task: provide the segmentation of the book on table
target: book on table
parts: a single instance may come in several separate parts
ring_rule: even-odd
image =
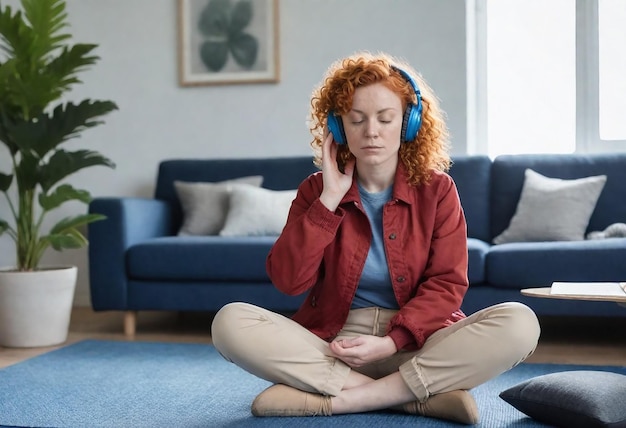
[[[553,282],[550,290],[550,294],[557,295],[570,295],[595,296],[626,297],[626,282]]]

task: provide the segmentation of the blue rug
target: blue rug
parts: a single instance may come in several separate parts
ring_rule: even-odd
[[[340,415],[327,418],[256,418],[250,415],[250,404],[256,395],[270,384],[225,361],[211,345],[86,340],[0,370],[0,426],[5,427],[292,427],[426,427],[460,426],[428,418],[386,412],[352,415]],[[526,417],[498,397],[499,392],[523,380],[543,374],[559,371],[588,369],[613,371],[626,374],[626,368],[536,364],[524,364],[473,390],[481,415],[480,427],[498,428],[509,427],[545,427]]]

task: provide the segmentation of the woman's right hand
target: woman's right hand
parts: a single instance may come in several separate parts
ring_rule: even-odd
[[[355,164],[355,159],[349,160],[344,169],[344,174],[339,170],[336,159],[337,159],[338,146],[334,141],[332,133],[326,131],[326,135],[322,145],[322,161],[323,183],[323,190],[320,196],[320,201],[331,211],[335,211],[344,196],[351,187]]]

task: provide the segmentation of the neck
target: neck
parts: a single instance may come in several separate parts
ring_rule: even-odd
[[[397,165],[397,160],[393,165],[393,167],[390,165],[357,165],[358,180],[361,185],[367,192],[374,193],[380,192],[388,188],[393,184],[395,177]]]

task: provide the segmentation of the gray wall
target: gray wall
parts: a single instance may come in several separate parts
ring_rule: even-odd
[[[308,110],[310,93],[330,63],[357,50],[382,51],[404,58],[420,71],[439,96],[448,115],[454,153],[465,153],[467,136],[466,111],[467,98],[466,77],[466,16],[464,0],[279,0],[280,62],[280,82],[276,84],[245,84],[214,86],[182,87],[178,85],[177,66],[177,0],[67,0],[67,6],[72,33],[77,42],[98,44],[97,54],[102,58],[95,67],[81,75],[84,84],[76,87],[68,98],[76,100],[87,98],[114,100],[120,109],[105,118],[105,125],[89,130],[67,148],[94,148],[115,161],[117,169],[91,168],[77,174],[69,181],[92,192],[93,196],[151,196],[158,162],[172,157],[251,157],[308,155],[310,138],[305,121]],[[80,267],[76,304],[89,305],[87,258],[86,249],[57,253],[51,250],[45,257],[46,264],[72,264]],[[0,238],[0,266],[9,266],[15,262],[12,243],[6,235]],[[85,210],[83,206],[69,204],[51,217],[50,221]],[[8,172],[8,154],[0,147],[0,171]],[[7,218],[9,212],[4,200],[0,205],[0,218]],[[2,3],[17,6],[19,1],[13,0]]]

